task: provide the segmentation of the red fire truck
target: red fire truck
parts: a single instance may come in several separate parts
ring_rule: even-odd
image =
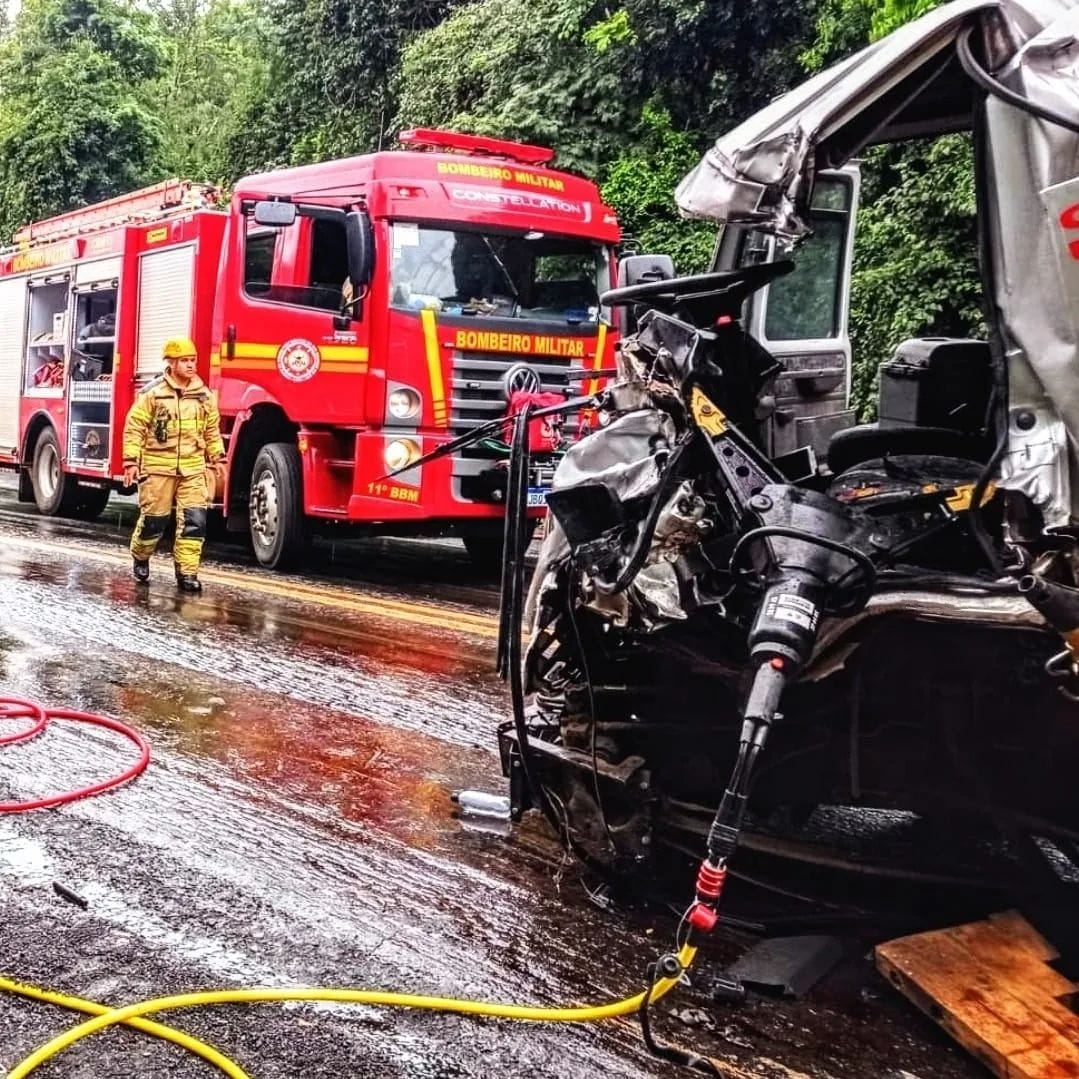
[[[120,443],[124,417],[139,389],[162,372],[161,347],[170,336],[189,336],[198,348],[201,376],[218,392],[228,450],[228,479],[222,506],[230,530],[249,530],[260,563],[282,569],[296,563],[312,530],[348,526],[399,534],[457,533],[477,560],[498,562],[506,479],[505,450],[497,438],[386,478],[457,436],[504,414],[514,391],[577,393],[594,385],[593,374],[613,362],[598,297],[610,284],[619,225],[591,182],[547,167],[554,153],[544,148],[453,133],[414,130],[400,136],[405,149],[280,170],[241,180],[227,210],[215,209],[212,187],[174,180],[25,227],[0,255],[0,462],[20,470],[20,497],[46,514],[96,516],[122,478]],[[529,496],[540,514],[551,465],[540,459]]]

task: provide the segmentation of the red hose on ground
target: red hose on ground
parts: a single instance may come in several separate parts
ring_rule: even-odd
[[[0,746],[27,740],[41,733],[52,720],[65,720],[86,723],[111,730],[122,735],[139,748],[140,755],[136,763],[117,776],[77,790],[19,802],[0,802],[0,813],[20,812],[55,807],[113,789],[135,778],[145,770],[150,760],[150,746],[140,732],[116,719],[68,709],[50,709],[28,700],[0,697],[0,719],[33,719],[33,723],[26,729],[0,738]]]
[[[44,729],[48,720],[47,712],[43,707],[33,702],[23,701],[16,699],[0,698],[0,719],[34,718],[35,722],[25,729],[0,737],[0,746],[24,741],[34,737]]]

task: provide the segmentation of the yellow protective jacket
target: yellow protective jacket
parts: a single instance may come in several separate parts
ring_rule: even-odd
[[[139,464],[143,474],[191,476],[204,470],[208,462],[215,462],[224,457],[224,446],[220,432],[220,421],[216,397],[199,377],[195,376],[186,387],[180,388],[167,373],[146,387],[136,399],[125,421],[123,440],[124,465]]]

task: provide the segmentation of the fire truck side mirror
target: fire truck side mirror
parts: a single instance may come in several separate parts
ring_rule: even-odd
[[[374,265],[374,237],[371,219],[364,210],[355,210],[346,214],[346,234],[347,238],[349,274],[353,287],[357,292],[369,285],[372,277]]]
[[[292,203],[273,200],[260,200],[254,204],[254,219],[257,224],[264,226],[279,228],[291,226],[295,222],[297,215],[297,207]]]
[[[343,291],[341,312],[334,319],[335,329],[347,330],[352,322],[361,320],[363,316],[363,303],[373,274],[374,262],[374,237],[372,223],[367,213],[361,209],[345,213],[345,222],[348,264],[348,280]]]

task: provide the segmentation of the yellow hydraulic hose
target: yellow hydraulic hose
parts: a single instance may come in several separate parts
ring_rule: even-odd
[[[121,1021],[126,1025],[150,1035],[177,1045],[202,1058],[216,1067],[231,1079],[251,1079],[246,1072],[218,1050],[183,1032],[142,1018],[132,1018]],[[0,989],[9,992],[54,1005],[96,1016],[106,1016],[112,1013],[110,1008],[95,1002],[35,987],[21,982],[0,978]]]
[[[133,1024],[145,1015],[191,1007],[238,1003],[313,1001],[412,1008],[529,1021],[566,1022],[590,1022],[634,1013],[640,1009],[646,998],[646,992],[606,1005],[553,1008],[504,1004],[370,990],[334,989],[244,989],[189,993],[146,1001],[107,1011],[63,1033],[35,1051],[8,1074],[7,1079],[24,1079],[40,1066],[80,1040],[106,1027],[121,1023]],[[651,989],[651,1001],[660,998],[676,985],[679,978],[659,978]],[[217,1053],[214,1062],[232,1078],[247,1079],[246,1074],[230,1061]],[[689,968],[698,949],[686,943],[677,953],[682,969]],[[28,987],[12,982],[1,982],[0,987],[45,999],[43,991],[24,992]],[[163,1027],[148,1032],[177,1041],[176,1032]],[[198,1047],[184,1045],[208,1059],[200,1042]],[[97,1011],[100,1006],[90,1005],[79,1009]],[[57,1002],[58,995],[47,994]]]

